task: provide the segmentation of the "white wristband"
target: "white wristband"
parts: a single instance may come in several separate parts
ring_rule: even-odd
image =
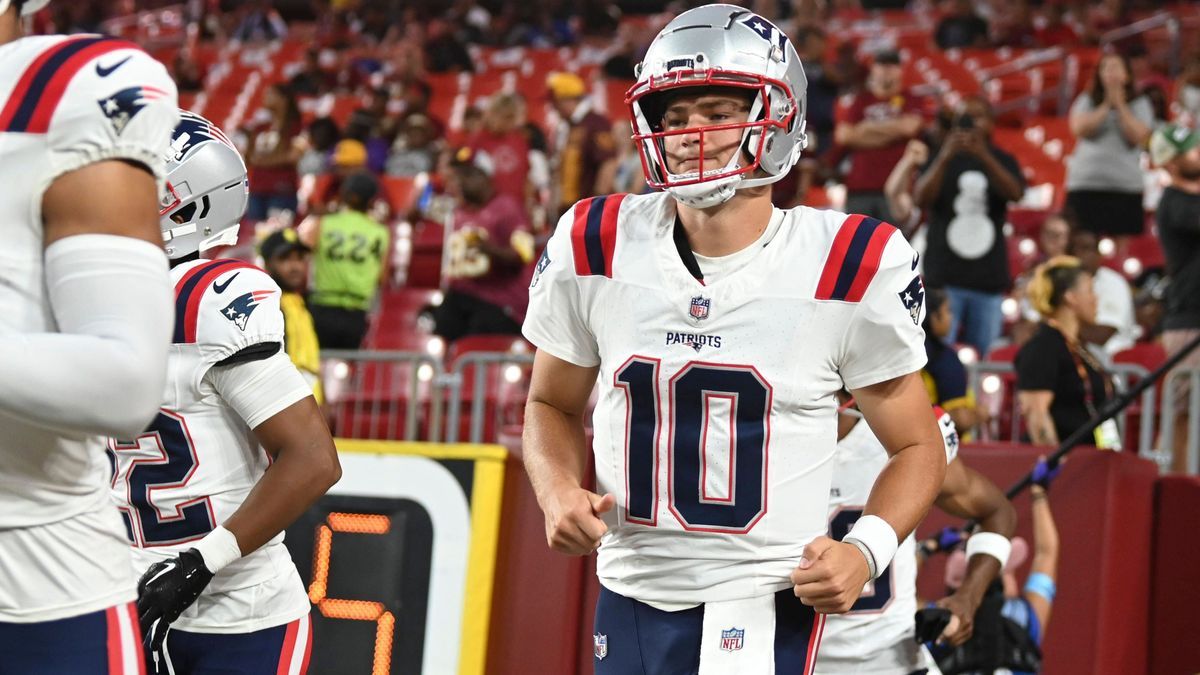
[[[979,554],[990,555],[999,561],[1002,569],[1007,563],[1011,550],[1011,543],[1009,539],[1000,534],[989,532],[978,532],[968,538],[966,548],[966,556],[968,560],[973,556]]]
[[[194,547],[202,557],[206,568],[215,575],[221,571],[225,566],[242,557],[242,553],[237,542],[235,535],[224,527],[219,526],[196,543]]]
[[[883,519],[874,515],[867,515],[858,519],[847,535],[843,538],[844,542],[860,545],[869,553],[868,564],[872,579],[877,578],[888,566],[894,557],[898,548],[899,542],[894,529]]]

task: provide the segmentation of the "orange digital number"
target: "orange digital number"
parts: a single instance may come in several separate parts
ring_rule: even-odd
[[[387,675],[390,670],[395,618],[380,602],[339,599],[327,597],[332,542],[334,532],[383,535],[390,530],[391,521],[388,516],[373,514],[361,514],[333,512],[327,515],[326,523],[318,526],[316,536],[312,580],[308,590],[310,600],[326,618],[376,622],[376,631],[372,675]]]

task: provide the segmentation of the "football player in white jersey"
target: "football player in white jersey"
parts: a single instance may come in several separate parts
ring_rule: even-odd
[[[915,642],[917,554],[915,538],[911,534],[902,541],[890,569],[870,583],[848,613],[829,617],[816,672],[843,675],[906,675],[920,673],[932,665],[922,647]],[[965,579],[957,591],[937,604],[952,611],[951,624],[941,637],[951,644],[961,644],[971,636],[974,615],[990,583],[997,577],[1007,557],[1017,518],[1013,505],[994,483],[969,467],[957,455],[959,439],[953,422],[945,411],[936,408],[945,443],[946,476],[935,504],[946,513],[979,521],[981,538],[972,553]],[[839,416],[839,443],[830,496],[829,529],[835,539],[849,530],[859,516],[876,476],[888,460],[884,447],[852,407]]]
[[[224,134],[207,120],[185,111],[174,134],[167,162],[167,200],[162,207],[162,229],[175,287],[175,316],[164,401],[154,422],[140,435],[109,441],[114,464],[111,495],[124,515],[137,570],[145,571],[139,583],[138,611],[147,639],[147,659],[155,672],[174,675],[305,673],[310,646],[309,601],[295,566],[283,543],[283,530],[340,478],[340,468],[332,438],[308,385],[283,350],[284,326],[278,286],[263,270],[238,260],[200,260],[199,252],[235,240],[247,199],[246,166]]]
[[[792,168],[804,144],[805,77],[795,49],[778,27],[739,6],[709,5],[683,13],[665,27],[651,45],[627,98],[648,181],[661,192],[647,195],[607,195],[584,200],[563,216],[534,273],[524,334],[538,347],[526,414],[524,458],[554,550],[587,555],[599,546],[598,573],[602,586],[593,633],[596,673],[812,673],[825,614],[849,610],[868,581],[885,572],[898,546],[925,514],[942,483],[946,465],[942,439],[918,371],[926,360],[920,323],[923,293],[913,250],[895,228],[871,218],[801,207],[787,211],[772,208],[769,186]],[[892,457],[876,481],[861,518],[841,542],[825,536],[837,436],[836,393],[846,386]],[[587,449],[584,413],[598,376],[601,390],[592,419],[597,492],[583,487]]]
[[[169,275],[157,225],[158,186],[164,175],[163,156],[177,119],[176,89],[164,68],[132,43],[93,35],[22,37],[22,18],[46,6],[47,0],[0,0],[0,291],[0,673],[20,675],[138,673],[141,666],[134,580],[119,514],[108,500],[104,436],[139,432],[155,414],[165,378],[171,304]]]

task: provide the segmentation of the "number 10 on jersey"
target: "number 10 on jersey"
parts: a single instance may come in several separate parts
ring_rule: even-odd
[[[626,402],[625,446],[626,518],[629,522],[657,526],[659,471],[666,470],[668,508],[686,530],[740,534],[748,532],[767,511],[767,462],[770,434],[771,386],[753,366],[690,361],[663,383],[660,360],[634,355],[614,373],[614,386],[624,391]],[[708,495],[709,466],[715,466],[722,451],[727,452],[727,489],[723,496]],[[713,424],[727,424],[728,448],[708,450],[709,429]],[[728,404],[728,418],[720,420],[711,414],[713,402],[722,400]],[[665,431],[667,447],[661,458],[667,466],[660,466],[659,444]]]

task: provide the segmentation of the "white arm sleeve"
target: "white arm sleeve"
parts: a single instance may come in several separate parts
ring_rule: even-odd
[[[166,375],[166,363],[173,318],[173,296],[166,257],[161,248],[141,240],[120,236],[91,234],[68,237],[54,243],[45,250],[45,278],[51,307],[60,332],[0,335],[0,410],[52,429],[127,438],[143,431],[161,405]]]
[[[252,430],[278,413],[305,397],[313,396],[311,388],[284,352],[280,350],[269,358],[226,366],[213,366],[205,376],[205,381],[232,407]]]

